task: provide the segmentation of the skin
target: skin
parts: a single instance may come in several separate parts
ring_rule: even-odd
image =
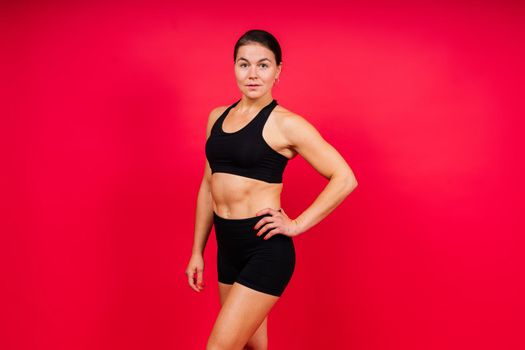
[[[274,150],[291,159],[299,154],[320,174],[330,181],[309,207],[294,219],[290,218],[281,206],[280,197],[283,185],[270,183],[227,173],[212,173],[207,159],[197,199],[194,242],[191,257],[185,272],[190,288],[200,293],[204,288],[203,278],[204,266],[203,254],[213,223],[213,212],[220,216],[233,219],[250,217],[270,213],[270,217],[263,218],[255,226],[258,236],[267,231],[266,240],[277,234],[294,237],[304,233],[323,219],[339,205],[358,185],[353,172],[344,159],[319,133],[305,118],[277,105],[271,113],[263,129],[263,137]],[[279,297],[259,292],[238,283],[231,285],[219,283],[219,292],[221,308],[207,343],[207,349],[246,349],[267,350],[267,316]],[[241,100],[228,114],[223,123],[223,131],[234,132],[245,126],[261,109],[272,101],[272,90],[281,72],[282,64],[278,64],[272,51],[256,42],[239,47],[235,61],[234,69],[237,85],[242,95]],[[207,121],[206,138],[210,135],[211,127],[228,106],[221,106],[212,110]],[[258,88],[250,88],[247,84],[258,84]]]

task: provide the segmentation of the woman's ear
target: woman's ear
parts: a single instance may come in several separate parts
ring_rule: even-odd
[[[277,72],[275,78],[277,80],[278,80],[282,69],[282,61],[277,67]]]

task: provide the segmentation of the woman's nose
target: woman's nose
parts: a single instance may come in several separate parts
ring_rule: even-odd
[[[252,66],[249,71],[249,76],[252,77],[257,77],[257,71],[255,66]]]

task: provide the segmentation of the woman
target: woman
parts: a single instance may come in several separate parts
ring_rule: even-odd
[[[328,215],[358,185],[353,172],[338,152],[326,142],[314,127],[303,118],[279,105],[272,97],[272,87],[278,81],[282,66],[280,46],[274,36],[263,30],[250,30],[237,41],[234,50],[235,75],[242,97],[231,105],[214,108],[209,115],[206,136],[206,165],[197,200],[195,234],[192,255],[186,270],[189,286],[198,292],[203,290],[204,250],[211,229],[214,224],[218,248],[217,263],[221,309],[208,340],[207,349],[267,349],[267,315],[290,281],[295,265],[295,252],[292,238],[305,232]],[[294,158],[298,153],[323,176],[331,180],[311,205],[295,219],[291,219],[281,207],[282,175],[288,160]]]

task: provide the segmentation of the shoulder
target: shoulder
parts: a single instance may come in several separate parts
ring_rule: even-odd
[[[313,127],[313,125],[303,116],[293,112],[285,108],[280,105],[275,107],[275,119],[281,128],[285,131],[295,128]]]
[[[207,136],[211,132],[212,127],[217,120],[229,106],[225,105],[227,106],[220,106],[213,108],[210,112],[208,116],[206,131]]]
[[[210,111],[208,118],[208,121],[215,122],[229,106],[227,105],[223,106],[219,106],[214,108]]]
[[[293,112],[285,108],[278,104],[275,109],[275,120],[283,134],[293,145],[298,139],[303,138],[309,135],[315,134],[320,136],[319,133],[313,125],[303,116],[299,114]]]

